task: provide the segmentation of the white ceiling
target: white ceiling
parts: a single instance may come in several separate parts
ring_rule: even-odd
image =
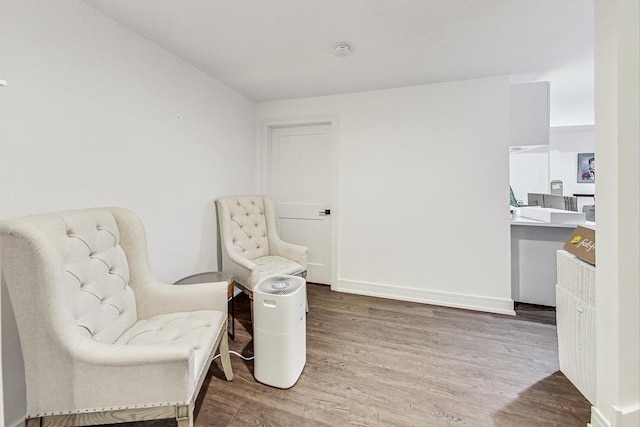
[[[500,75],[541,73],[593,54],[593,0],[231,0],[82,0],[88,4],[164,48],[256,102],[356,92]],[[341,42],[351,43],[353,50],[350,56],[343,58],[333,55],[334,46]]]

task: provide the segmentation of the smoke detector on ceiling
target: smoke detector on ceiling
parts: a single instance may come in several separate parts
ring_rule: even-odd
[[[338,43],[334,48],[334,52],[336,56],[343,57],[350,55],[351,51],[351,47],[349,44],[345,43]]]

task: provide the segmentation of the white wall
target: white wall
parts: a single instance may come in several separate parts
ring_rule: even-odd
[[[194,272],[216,269],[215,210],[211,200],[220,195],[255,191],[255,105],[247,99],[77,0],[4,0],[0,16],[0,79],[7,80],[8,86],[0,88],[0,218],[65,209],[107,205],[120,205],[130,208],[140,216],[147,229],[151,267],[159,279],[171,282]],[[23,414],[23,408],[4,407],[7,426]],[[12,397],[15,387],[4,382],[5,401]],[[3,346],[5,354],[16,349]],[[2,298],[3,314],[8,301]],[[3,320],[3,335],[8,332]]]
[[[339,223],[338,283],[332,283],[336,290],[500,312],[512,312],[509,254],[508,187],[508,130],[509,78],[492,78],[345,95],[264,103],[258,106],[260,120],[266,121],[334,116],[338,116],[339,160],[339,206],[333,218]]]
[[[577,176],[578,170],[577,157],[578,153],[595,153],[594,126],[571,126],[569,127],[557,127],[551,128],[549,152],[550,158],[550,180],[562,180],[563,184],[564,194],[570,196],[574,194],[595,194],[595,184],[591,183],[577,183]]]
[[[550,126],[554,127],[588,125],[594,125],[594,59],[592,53],[584,53],[567,59],[560,67],[539,73],[522,74],[510,76],[513,84],[550,81]],[[594,4],[590,1],[581,2],[580,8],[592,8]]]
[[[509,181],[517,201],[521,201],[526,205],[528,202],[528,193],[549,193],[549,146],[530,148],[529,150],[518,152],[509,153],[509,166],[510,176]]]
[[[0,179],[3,196],[0,218],[61,209],[116,204],[131,208],[141,216],[148,230],[152,268],[163,280],[173,280],[199,269],[215,267],[215,240],[208,236],[203,240],[202,231],[214,232],[210,225],[213,197],[223,194],[254,190],[255,136],[255,105],[242,96],[78,1],[15,0],[4,3],[0,20],[2,35],[0,75],[9,84],[0,91],[1,130]],[[244,173],[235,173],[239,165]]]
[[[595,427],[636,427],[640,425],[640,296],[640,244],[640,172],[638,166],[640,162],[640,90],[638,77],[640,73],[640,6],[637,0],[596,0],[596,69],[596,119],[595,134],[598,177],[596,181],[597,201],[596,314],[596,340],[597,344],[596,365],[596,401],[592,410],[591,425]]]

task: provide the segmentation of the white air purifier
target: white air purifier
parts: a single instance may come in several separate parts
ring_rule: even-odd
[[[254,375],[257,381],[270,386],[285,389],[292,387],[297,381],[301,374],[306,362],[306,279],[297,276],[279,275],[265,278],[254,288],[253,299],[254,308],[253,313]]]

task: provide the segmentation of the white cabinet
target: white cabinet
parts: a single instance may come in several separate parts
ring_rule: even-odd
[[[556,259],[556,252],[563,248],[564,243],[576,227],[561,224],[527,223],[521,217],[517,221],[511,221],[511,279],[512,299],[518,302],[550,306],[556,306],[556,286],[557,282]]]
[[[558,346],[560,369],[564,374],[591,403],[595,403],[596,350],[595,317],[595,267],[583,261],[563,250],[558,250],[557,255],[556,316],[557,322]]]
[[[549,145],[550,121],[550,82],[536,82],[534,83],[519,84],[510,86],[510,110],[509,133],[509,146]]]

